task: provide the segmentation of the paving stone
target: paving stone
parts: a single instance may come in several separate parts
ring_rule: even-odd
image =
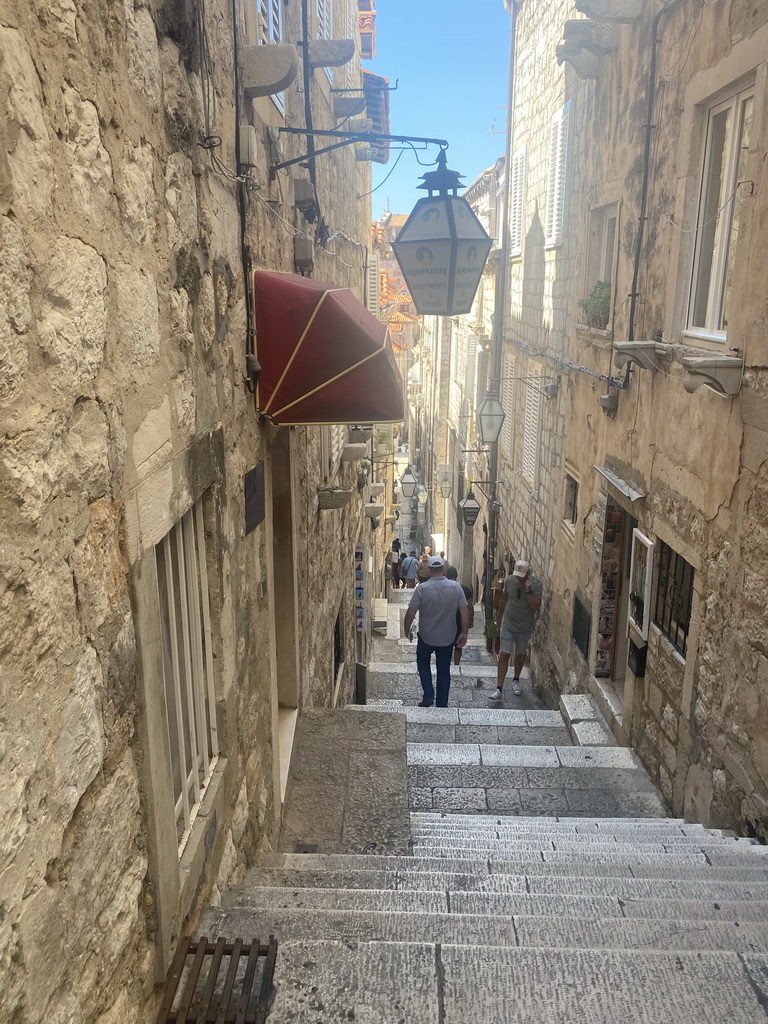
[[[403,871],[397,873],[396,887],[400,889],[429,890],[441,889],[447,891],[454,890],[466,892],[477,891],[489,891],[507,893],[526,892],[526,876],[477,874],[445,871],[441,872],[411,872]]]
[[[423,743],[418,744],[408,743],[407,748],[407,758],[409,764],[422,765],[447,765],[480,764],[480,748],[474,744],[455,744]]]
[[[621,808],[622,794],[616,793],[608,788],[603,789],[565,789],[567,803],[570,810],[593,814],[600,812],[616,812]]]
[[[525,713],[528,725],[534,727],[540,727],[559,728],[564,726],[563,720],[559,711],[539,710],[526,710]]]
[[[571,727],[571,731],[575,744],[579,746],[618,746],[618,742],[608,727],[602,722],[576,722]]]
[[[447,892],[435,891],[355,889],[250,887],[246,889],[233,890],[225,900],[226,907],[248,907],[328,909],[337,910],[352,909],[374,911],[444,913],[448,911]]]
[[[597,721],[602,717],[593,696],[585,694],[563,694],[560,698],[560,705],[563,715],[568,722],[579,721]]]
[[[526,768],[511,766],[499,765],[495,766],[477,765],[460,767],[460,780],[462,786],[471,786],[487,788],[518,789],[527,786]]]
[[[518,789],[496,788],[489,788],[486,789],[486,799],[489,810],[494,811],[515,814],[522,814],[523,808],[520,793]]]
[[[337,870],[265,867],[254,869],[246,875],[245,885],[300,887],[346,889],[397,889],[398,872],[394,870],[361,870],[347,871]],[[428,889],[435,886],[424,886]]]
[[[614,748],[588,747],[556,747],[561,764],[565,767],[586,767],[623,768],[627,769],[636,768],[644,772],[642,765],[636,754],[628,748],[618,747]]]
[[[729,921],[734,922],[751,921],[768,922],[768,903],[759,901],[674,900],[632,899],[625,899],[621,901],[622,912],[626,918],[656,918],[690,920],[696,919]]]
[[[432,793],[432,788],[423,788],[410,786],[409,791],[409,802],[412,810],[425,810],[433,808]]]
[[[459,709],[459,723],[463,725],[485,725],[519,727],[527,726],[526,712],[521,710],[491,709]]]
[[[691,880],[687,878],[624,878],[607,874],[603,877],[594,877],[570,875],[566,878],[556,875],[532,874],[526,877],[530,892],[570,893],[576,895],[614,895],[624,898],[641,898],[658,899],[666,897],[674,899],[733,900],[759,900],[764,901],[768,899],[768,883],[743,883],[720,879],[711,881]]]
[[[434,809],[455,810],[477,810],[486,808],[486,790],[479,788],[437,788],[432,791],[432,800]]]
[[[452,726],[458,725],[459,713],[457,708],[438,708],[433,706],[429,708],[407,707],[402,708],[409,726],[413,723],[433,725]]]
[[[457,742],[457,728],[452,725],[445,725],[408,722],[407,737],[409,743],[429,743],[452,744]]]
[[[495,744],[499,742],[499,731],[495,726],[487,725],[461,724],[457,726],[455,734],[455,741],[461,743],[491,744]]]
[[[617,897],[582,897],[566,895],[516,894],[469,892],[450,892],[447,897],[451,913],[466,913],[476,915],[486,913],[506,916],[529,915],[542,915],[551,917],[622,918],[622,905]]]
[[[571,741],[567,729],[563,726],[556,728],[543,726],[535,728],[498,727],[498,743],[510,745],[535,745],[558,746],[568,745]]]
[[[525,767],[557,767],[559,762],[556,748],[544,746],[505,746],[481,745],[478,752],[482,758],[482,764],[487,766],[496,765],[505,765]],[[569,748],[559,748],[564,750]]]
[[[565,790],[557,789],[528,789],[520,791],[522,813],[528,814],[533,813],[545,815],[556,815],[568,812],[568,804]]]
[[[530,785],[536,788],[560,787],[570,789],[630,789],[634,792],[647,792],[655,795],[655,788],[645,772],[634,769],[600,768],[596,767],[584,768],[567,768],[561,766],[555,769],[541,768],[526,768]]]
[[[678,953],[601,950],[574,951],[515,948],[485,949],[474,947],[449,946],[441,950],[443,1009],[441,1024],[500,1024],[509,1020],[509,1007],[514,1007],[515,1019],[534,1024],[610,1024],[619,1020],[628,1024],[659,1024],[684,1017],[699,1024],[752,1024],[764,1018],[764,1011],[736,953]],[[473,993],[468,1013],[467,992]]]
[[[418,787],[441,788],[450,788],[466,784],[461,779],[460,773],[466,766],[445,765],[425,766],[414,766],[418,774]]]
[[[681,950],[728,950],[738,952],[752,952],[765,948],[768,943],[768,923],[745,922],[661,920],[634,919],[630,920],[603,919],[551,918],[517,917],[514,922],[521,946],[561,947],[575,949],[618,949],[623,948]]]

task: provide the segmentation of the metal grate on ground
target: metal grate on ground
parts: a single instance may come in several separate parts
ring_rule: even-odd
[[[214,942],[203,936],[198,939],[187,938],[182,940],[171,968],[166,990],[157,1019],[158,1024],[265,1024],[277,953],[277,941],[272,935],[266,944],[254,939],[248,942],[240,938],[228,940],[222,937]]]

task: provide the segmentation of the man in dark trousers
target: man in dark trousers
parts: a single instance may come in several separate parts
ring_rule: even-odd
[[[438,556],[431,556],[429,560],[430,578],[421,583],[415,591],[405,615],[404,624],[405,635],[410,639],[413,623],[418,610],[419,616],[419,626],[417,650],[417,666],[423,692],[423,700],[419,703],[419,707],[431,707],[435,701],[435,692],[431,676],[431,656],[435,654],[437,674],[437,707],[447,707],[450,687],[450,673],[451,655],[455,645],[461,649],[466,645],[469,626],[469,613],[467,601],[461,586],[457,581],[447,579],[444,574],[445,562]],[[456,638],[456,615],[458,611],[461,619],[461,631]]]
[[[467,604],[469,615],[469,621],[468,626],[470,630],[474,626],[474,617],[473,594],[471,589],[465,585],[460,583],[465,596],[467,600]],[[455,566],[446,565],[445,574],[446,578],[452,580],[458,580],[458,571]],[[453,653],[453,664],[459,666],[464,648],[455,645]],[[456,633],[455,644],[458,639],[461,634],[461,623],[460,612],[457,611],[456,622]]]

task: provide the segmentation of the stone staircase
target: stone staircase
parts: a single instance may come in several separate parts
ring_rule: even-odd
[[[390,634],[383,658],[370,672],[379,703],[317,719],[316,731],[340,723],[354,754],[367,747],[400,757],[409,781],[410,852],[392,856],[385,841],[365,844],[365,826],[352,829],[357,844],[342,852],[296,852],[302,821],[291,817],[290,841],[203,917],[201,934],[277,936],[279,947],[269,1022],[306,1024],[508,1024],[604,1024],[682,1020],[705,1024],[768,1021],[768,852],[752,842],[666,816],[664,804],[632,750],[617,747],[588,698],[564,698],[560,713],[540,707],[528,685],[516,707],[488,708],[487,687],[476,685],[485,654],[461,667],[452,708],[417,709],[418,687],[406,659],[414,655]],[[314,805],[305,760],[294,784],[304,806]],[[403,792],[400,833],[407,837],[408,819]],[[323,733],[317,749],[339,746]],[[392,753],[398,735],[402,753]]]

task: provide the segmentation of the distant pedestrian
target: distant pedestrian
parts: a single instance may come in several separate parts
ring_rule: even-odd
[[[412,550],[409,555],[402,560],[400,567],[400,575],[405,584],[405,588],[412,589],[416,586],[416,579],[418,564],[415,550]]]
[[[400,559],[399,550],[395,549],[393,542],[391,554],[391,575],[393,587],[395,589],[400,589],[401,585],[400,568]]]
[[[392,550],[397,551],[399,554],[401,550],[401,542],[399,538],[395,537],[392,542]]]
[[[414,620],[418,611],[419,623],[417,650],[417,666],[423,694],[419,707],[431,707],[435,701],[435,690],[431,675],[431,657],[434,652],[437,672],[436,693],[436,706],[447,707],[450,687],[451,654],[455,646],[462,648],[466,645],[469,626],[469,612],[466,598],[461,586],[457,581],[447,579],[444,574],[445,562],[438,556],[432,556],[429,560],[430,578],[416,589],[405,615],[404,628],[405,635],[410,639]],[[458,612],[460,619],[460,633],[456,638],[456,616]]]
[[[520,675],[524,664],[527,647],[535,626],[535,618],[541,606],[543,591],[542,583],[531,574],[528,561],[516,561],[513,570],[504,582],[496,614],[496,625],[500,628],[499,657],[497,676],[497,688],[491,696],[491,700],[501,700],[504,681],[511,655],[514,649],[514,674],[512,684],[513,694],[518,697],[521,693]]]
[[[456,621],[456,636],[454,641],[453,660],[453,665],[459,665],[462,657],[463,647],[459,647],[457,643],[461,632],[461,614],[457,610]],[[469,616],[468,628],[471,629],[474,625],[474,611],[473,594],[471,589],[465,585],[460,583],[460,585],[467,601]],[[446,565],[445,572],[446,579],[458,581],[458,570],[453,566]]]
[[[419,585],[430,578],[430,555],[425,552],[419,559],[417,570],[417,578]]]

